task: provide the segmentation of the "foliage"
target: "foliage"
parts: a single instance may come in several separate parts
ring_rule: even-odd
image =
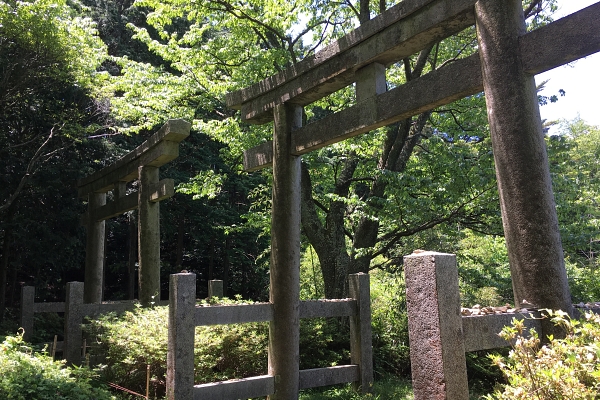
[[[532,329],[527,337],[523,321],[514,320],[512,326],[504,328],[500,336],[507,340],[516,340],[512,350],[507,358],[496,356],[493,361],[501,368],[509,383],[489,397],[487,399],[596,399],[600,391],[600,315],[587,313],[581,321],[569,318],[563,311],[548,311],[548,315],[554,323],[565,331],[566,335],[564,339],[549,337],[549,344],[540,346],[540,339],[536,331]]]
[[[81,203],[75,195],[74,182],[106,149],[97,143],[83,144],[83,138],[103,126],[108,111],[98,96],[105,74],[95,72],[106,55],[105,46],[97,36],[91,20],[80,15],[76,2],[42,0],[38,1],[0,1],[0,103],[0,232],[2,255],[0,262],[0,306],[3,311],[5,298],[16,298],[17,282],[36,283],[41,293],[63,291],[65,287],[56,288],[75,268],[80,269],[82,257],[81,229],[79,218]]]
[[[107,390],[97,387],[92,384],[95,375],[93,371],[86,368],[66,368],[63,363],[54,361],[49,356],[34,352],[22,339],[22,334],[6,337],[0,348],[0,398],[7,400],[87,400],[92,399],[103,400],[114,399]]]
[[[463,230],[461,239],[457,245],[457,261],[459,269],[459,283],[461,294],[461,302],[464,307],[470,307],[476,304],[484,306],[498,306],[508,303],[513,303],[512,284],[505,241],[503,237],[484,235],[468,230]]]
[[[65,80],[67,76],[75,78],[79,85],[89,88],[98,83],[96,69],[106,57],[106,47],[96,34],[95,25],[91,19],[81,17],[78,11],[62,0],[42,0],[38,1],[0,2],[0,27],[2,34],[1,42],[4,51],[10,51],[15,57],[5,71],[8,83],[12,80],[38,80],[44,77]],[[11,96],[17,94],[16,90],[22,90],[15,86],[9,86],[3,96]],[[24,83],[31,91],[38,88],[30,82]],[[34,69],[40,66],[40,62],[45,63],[46,70]],[[24,58],[28,53],[33,59]]]
[[[383,271],[377,271],[371,274],[371,309],[373,353],[374,370],[379,377],[391,374],[398,376],[405,376],[409,374],[409,368],[410,364],[408,342],[408,318],[406,306],[405,283],[401,273],[390,273]]]
[[[331,388],[307,390],[300,393],[300,400],[379,400],[396,399],[400,400],[404,399],[408,400],[413,398],[412,393],[412,388],[409,381],[402,378],[398,378],[393,376],[387,376],[376,381],[373,386],[371,394],[362,395],[355,390],[351,384],[339,385]]]
[[[579,119],[571,121],[563,121],[558,135],[547,138],[547,142],[554,192],[556,200],[559,223],[573,297],[575,302],[593,301],[600,297],[600,289],[598,285],[598,266],[597,255],[600,250],[600,238],[598,234],[600,227],[600,216],[597,205],[600,199],[600,128],[589,125]]]
[[[140,393],[145,391],[147,365],[150,365],[152,392],[154,396],[162,396],[165,392],[165,385],[168,329],[168,307],[155,307],[146,309],[140,308],[119,318],[114,315],[106,315],[90,323],[89,333],[96,338],[97,342],[91,353],[105,356],[102,374],[105,379]],[[212,327],[196,327],[195,348],[195,383],[201,383],[259,375],[266,373],[266,345],[267,325],[258,323],[239,325],[227,325]]]
[[[307,246],[302,255],[300,267],[300,299],[302,300],[319,299],[324,297],[324,293],[323,280],[320,271],[320,264],[312,246]]]
[[[164,392],[166,368],[165,364],[167,349],[167,321],[168,311],[166,307],[154,307],[147,309],[139,308],[120,317],[107,315],[93,321],[86,329],[90,337],[97,338],[91,354],[103,357],[103,378],[140,393],[145,387],[146,365],[150,365],[152,377],[153,392],[159,395]],[[196,327],[195,366],[195,383],[203,383],[265,374],[267,368],[266,357],[268,325],[263,323]],[[372,325],[375,369],[379,378],[391,375],[405,376],[409,372],[408,337],[404,284],[400,275],[380,271],[372,276]],[[300,368],[305,369],[341,365],[349,362],[348,325],[335,319],[314,318],[300,321]],[[248,304],[239,300],[218,300],[227,304]]]

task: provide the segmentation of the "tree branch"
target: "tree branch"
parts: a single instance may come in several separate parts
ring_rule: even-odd
[[[533,0],[526,8],[524,11],[524,15],[526,19],[535,13],[534,12],[535,8],[539,8],[543,0]]]
[[[24,174],[23,175],[16,189],[4,203],[0,207],[0,212],[2,212],[9,208],[18,197],[19,196],[27,181],[35,171],[36,165],[42,156],[42,152],[43,150],[53,137],[57,126],[55,125],[51,130],[49,135],[39,148],[37,150],[31,159]],[[49,155],[53,154],[55,152],[51,152]],[[58,130],[62,129],[61,125]]]

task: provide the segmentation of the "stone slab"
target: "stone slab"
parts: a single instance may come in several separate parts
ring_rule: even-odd
[[[225,324],[234,324],[254,322],[267,322],[272,320],[273,316],[273,308],[271,303],[263,303],[261,304],[233,305],[216,305],[212,306],[196,307],[195,312],[195,320],[196,326],[205,326]]]
[[[503,339],[498,335],[504,327],[512,324],[513,319],[525,320],[525,324],[527,331],[533,328],[539,333],[541,329],[540,315],[538,311],[530,313],[500,314],[494,315],[472,316],[462,316],[462,325],[465,351],[467,352],[494,349],[510,346],[511,344]]]
[[[259,376],[235,380],[224,381],[194,386],[193,390],[194,394],[193,400],[203,400],[207,399],[214,400],[234,400],[267,396],[273,394],[275,390],[274,387],[275,380],[274,376],[264,375]]]
[[[309,369],[300,371],[300,383],[299,385],[301,390],[318,387],[326,386],[343,383],[355,382],[359,380],[360,369],[358,365],[345,365],[343,366],[339,366],[324,368]]]

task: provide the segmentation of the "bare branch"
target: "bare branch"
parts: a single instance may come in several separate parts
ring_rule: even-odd
[[[541,7],[540,7],[543,0],[533,0],[526,8],[524,11],[524,15],[526,19],[533,15],[536,10],[537,7],[538,11]]]
[[[42,154],[43,150],[53,137],[57,126],[55,125],[51,130],[48,137],[46,139],[38,149],[30,160],[26,170],[21,179],[17,187],[13,193],[9,197],[0,207],[0,212],[2,212],[9,208],[18,197],[25,185],[28,180],[35,171],[37,167],[36,166],[38,162],[42,156],[47,156]],[[57,129],[61,130],[64,124]],[[53,152],[47,154],[53,154]]]

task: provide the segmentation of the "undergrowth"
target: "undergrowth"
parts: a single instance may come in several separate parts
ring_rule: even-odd
[[[522,399],[551,400],[555,399],[574,400],[589,400],[596,399],[600,393],[600,315],[589,313],[581,320],[570,319],[565,312],[545,310],[556,325],[564,330],[565,338],[548,337],[550,343],[542,345],[537,332],[533,329],[526,333],[523,320],[513,320],[512,326],[505,327],[500,335],[505,339],[514,342],[513,348],[507,357],[494,356],[493,360],[500,368],[506,377],[508,383],[500,387],[492,394],[486,397],[489,400],[517,400]]]

